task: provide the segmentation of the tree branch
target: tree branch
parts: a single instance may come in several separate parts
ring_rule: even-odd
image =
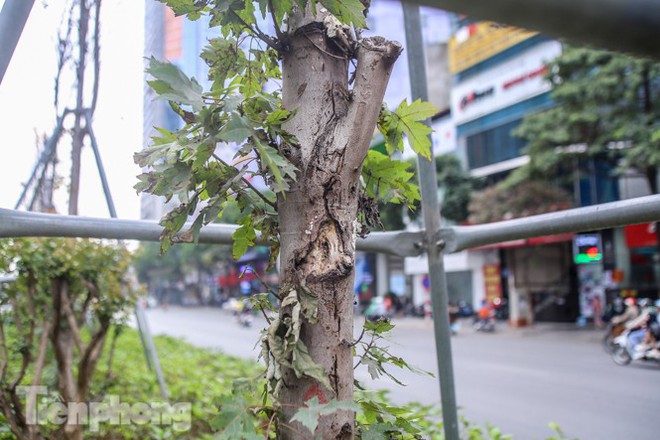
[[[357,62],[355,78],[355,84],[353,88],[348,121],[351,121],[346,128],[351,147],[346,153],[347,170],[360,168],[367,153],[376,123],[379,115],[382,102],[392,69],[402,50],[402,46],[398,43],[386,40],[381,37],[370,37],[360,40],[357,55]]]
[[[275,31],[275,32],[280,43],[280,44],[284,44],[285,37],[280,28],[275,16],[272,0],[268,0],[268,2],[270,13],[273,23]]]
[[[260,30],[256,23],[254,29],[243,20],[234,10],[230,8],[229,12],[234,15],[247,30],[256,37],[260,39],[270,47],[275,50],[279,52],[278,46],[272,39],[262,32]]]
[[[68,295],[68,284],[64,283],[62,287],[61,294],[61,305],[70,328],[74,341],[76,347],[79,353],[83,353],[84,347],[81,337],[79,327],[74,315]]]
[[[4,382],[4,379],[6,374],[8,362],[8,352],[7,348],[5,335],[4,330],[4,320],[0,317],[0,347],[2,351],[2,359],[0,365],[0,382]]]
[[[243,177],[241,177],[241,181],[247,185],[253,191],[266,203],[277,210],[277,207],[275,203],[271,201],[262,193],[253,186],[252,183]],[[214,153],[213,152],[213,157],[218,161],[229,168],[231,166],[227,163]]]

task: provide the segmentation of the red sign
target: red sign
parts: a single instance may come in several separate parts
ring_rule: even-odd
[[[626,243],[629,248],[654,247],[658,245],[656,230],[656,222],[647,223],[625,226],[624,230],[625,232]]]

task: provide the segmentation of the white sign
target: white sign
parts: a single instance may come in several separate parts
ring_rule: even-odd
[[[455,85],[452,90],[451,98],[454,123],[459,125],[525,100],[550,90],[550,84],[544,80],[545,64],[553,59],[561,53],[561,43],[554,41],[549,41],[537,45],[523,52],[519,55],[483,72],[477,74]]]

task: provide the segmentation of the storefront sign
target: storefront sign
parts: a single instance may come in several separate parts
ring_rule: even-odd
[[[511,80],[505,82],[501,87],[505,90],[510,89],[510,88],[521,84],[528,80],[544,75],[548,70],[547,66],[543,66],[528,73],[519,76]]]
[[[460,104],[460,108],[463,109],[468,106],[485,98],[493,96],[496,89],[492,86],[486,89],[477,91],[473,91],[466,95],[462,98]]]
[[[577,234],[574,239],[574,260],[576,264],[581,264],[596,263],[602,261],[602,243],[600,234]]]
[[[542,42],[524,51],[518,56],[509,59],[487,70],[455,84],[451,93],[452,117],[457,126],[549,91],[551,87],[544,77],[547,70],[546,64],[561,53],[561,44],[555,41]]]
[[[483,266],[483,271],[485,291],[485,296],[488,301],[492,303],[496,298],[501,298],[502,294],[501,279],[500,266],[496,264],[488,264]]]
[[[657,223],[654,222],[650,223],[646,223],[634,225],[624,227],[626,243],[629,248],[656,247],[658,243],[658,240],[656,231]]]
[[[450,40],[449,45],[449,70],[453,74],[463,71],[537,34],[536,33],[491,22],[479,22],[464,26],[458,30]]]

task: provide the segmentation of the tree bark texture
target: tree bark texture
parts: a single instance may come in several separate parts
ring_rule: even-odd
[[[292,371],[284,371],[284,386],[279,397],[284,409],[279,438],[288,439],[312,438],[301,424],[288,422],[295,412],[310,398],[317,397],[322,404],[332,399],[353,401],[353,289],[357,210],[361,169],[371,141],[392,67],[401,51],[400,44],[375,37],[360,40],[357,47],[357,68],[353,89],[348,84],[349,57],[354,53],[354,42],[346,28],[337,28],[335,18],[322,12],[315,18],[297,16],[290,20],[288,49],[283,55],[283,107],[297,113],[285,128],[298,139],[298,144],[281,146],[282,153],[299,169],[298,178],[289,191],[277,199],[280,219],[280,254],[282,286],[306,286],[319,300],[317,324],[303,323],[301,337],[314,361],[324,367],[333,389],[327,389],[312,378],[298,379]],[[352,439],[354,435],[354,414],[349,411],[339,411],[321,418],[315,437],[326,439]]]

